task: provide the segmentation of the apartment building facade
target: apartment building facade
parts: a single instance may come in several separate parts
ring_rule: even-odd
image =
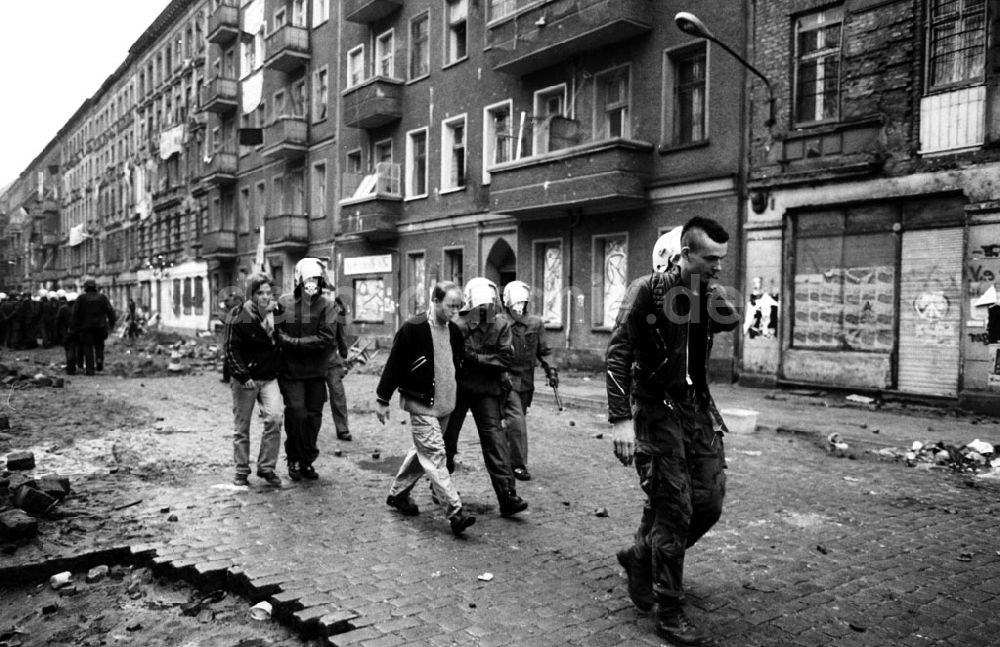
[[[777,123],[770,130],[758,119],[752,123],[750,198],[746,214],[746,289],[751,302],[741,355],[742,378],[864,389],[949,398],[995,412],[1000,406],[1000,300],[996,297],[1000,272],[1000,102],[1000,3],[993,0],[843,1],[770,0],[757,3],[753,30],[754,62],[775,85]]]
[[[678,31],[672,19],[684,4],[643,0],[487,0],[344,0],[341,14],[342,110],[340,225],[335,261],[340,285],[351,306],[352,332],[387,337],[407,315],[427,307],[428,288],[440,279],[462,282],[481,275],[501,285],[516,279],[534,286],[534,309],[543,319],[556,354],[576,366],[600,366],[618,307],[629,281],[651,270],[651,250],[658,235],[697,214],[719,219],[738,240],[743,141],[744,69],[726,54]],[[704,7],[702,15],[730,45],[744,47],[746,14],[738,7]],[[734,350],[731,340],[723,339],[715,355],[717,373],[732,375]],[[723,280],[735,286],[739,246],[736,242]]]
[[[531,284],[552,345],[569,363],[599,365],[619,303],[629,281],[651,270],[651,250],[658,235],[697,214],[719,219],[735,238],[722,280],[737,286],[746,156],[744,119],[745,69],[724,51],[678,31],[672,19],[684,4],[646,0],[412,0],[174,0],[138,39],[124,62],[53,139],[61,190],[52,285],[71,285],[92,274],[121,308],[130,298],[159,316],[162,325],[188,331],[208,329],[227,290],[240,289],[244,275],[263,264],[287,290],[295,262],[307,254],[326,259],[350,311],[349,332],[388,340],[405,317],[426,307],[434,280],[487,276],[502,286],[514,278]],[[748,22],[747,4],[698,9],[722,40],[742,51]],[[717,344],[714,361],[718,374],[733,376],[736,344],[726,335]]]

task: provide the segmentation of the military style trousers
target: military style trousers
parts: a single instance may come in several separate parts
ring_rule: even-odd
[[[660,604],[677,605],[683,600],[683,572],[685,553],[720,519],[725,491],[723,432],[715,423],[707,405],[694,399],[682,401],[642,402],[633,406],[633,419],[637,441],[635,464],[646,499],[633,550],[637,558],[652,570],[653,591]]]

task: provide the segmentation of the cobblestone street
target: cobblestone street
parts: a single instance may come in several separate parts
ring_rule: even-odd
[[[215,373],[160,379],[75,378],[65,386],[69,394],[118,398],[125,406],[148,410],[156,424],[132,431],[130,450],[138,455],[171,457],[160,476],[135,485],[140,504],[113,513],[121,531],[113,543],[155,549],[158,571],[204,582],[222,582],[253,600],[272,598],[277,618],[334,645],[657,645],[652,616],[637,612],[628,599],[615,551],[629,542],[642,505],[635,472],[621,466],[612,454],[609,430],[600,406],[556,412],[549,397],[539,398],[529,417],[533,481],[518,484],[530,510],[510,520],[499,517],[470,416],[463,430],[456,481],[466,505],[480,517],[464,538],[454,538],[425,484],[414,490],[422,515],[406,518],[384,505],[389,481],[411,440],[397,408],[389,425],[380,426],[372,412],[375,375],[350,375],[347,380],[354,443],[335,441],[327,408],[320,440],[319,482],[286,483],[276,491],[252,476],[250,489],[231,487],[230,395]],[[853,460],[828,454],[812,435],[777,432],[773,420],[798,420],[800,427],[866,417],[867,411],[810,407],[781,399],[764,400],[767,391],[727,388],[719,390],[720,407],[754,402],[763,413],[758,433],[727,436],[728,494],[722,521],[689,553],[686,574],[692,619],[713,629],[722,645],[985,645],[1000,642],[1000,544],[996,530],[1000,489],[994,481],[878,461],[859,451]],[[927,429],[927,419],[879,412],[885,427]],[[957,420],[952,433],[977,432],[996,442],[996,425],[974,427]],[[253,423],[254,452],[259,438],[259,421]],[[18,552],[8,563],[28,558]]]

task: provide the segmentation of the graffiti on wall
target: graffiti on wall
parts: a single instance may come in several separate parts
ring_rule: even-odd
[[[893,266],[873,266],[869,267],[832,268],[822,273],[795,275],[795,309],[793,342],[798,345],[816,348],[845,348],[854,350],[888,352],[893,346],[895,275]]]
[[[1000,294],[998,294],[997,284],[1000,277],[1000,243],[992,243],[975,247],[968,268],[967,295],[970,299],[970,316],[969,327],[985,328],[984,332],[969,332],[970,341],[987,345],[1000,343]]]
[[[382,278],[354,279],[354,309],[355,314],[354,321],[382,323],[385,315],[385,305],[386,297],[384,281]]]
[[[779,318],[779,293],[776,288],[774,279],[771,280],[768,292],[763,289],[763,278],[758,276],[753,278],[746,310],[746,317],[744,325],[744,334],[751,338],[774,339],[777,335],[777,329]]]
[[[562,262],[561,247],[557,244],[547,245],[544,251],[543,270],[543,304],[541,317],[546,326],[558,326],[562,324],[563,313],[562,298]]]
[[[947,343],[954,339],[957,331],[958,321],[953,317],[949,318],[952,305],[945,292],[932,290],[919,293],[912,301],[912,306],[917,314],[917,319],[914,325],[914,330],[916,337],[929,343]]]

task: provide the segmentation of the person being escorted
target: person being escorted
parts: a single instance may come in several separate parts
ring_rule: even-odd
[[[408,320],[396,334],[377,388],[377,418],[384,424],[388,419],[390,398],[397,389],[400,394],[400,408],[409,413],[413,446],[407,453],[390,487],[386,504],[409,516],[419,515],[419,508],[411,496],[412,489],[424,474],[428,476],[435,496],[443,505],[453,533],[460,536],[477,518],[465,512],[446,465],[446,456],[442,430],[455,406],[457,395],[456,375],[463,360],[463,338],[460,330],[452,320],[462,306],[462,292],[455,283],[441,282],[434,286],[431,296],[431,309]]]
[[[66,366],[65,370],[67,375],[76,375],[77,371],[79,341],[77,333],[72,328],[72,314],[74,303],[77,298],[77,292],[66,292],[65,300],[58,309],[56,317],[56,327],[58,335],[64,348]]]
[[[317,442],[322,422],[323,407],[326,401],[326,375],[331,355],[335,350],[335,324],[337,319],[336,306],[332,300],[322,294],[326,284],[324,263],[318,259],[307,257],[297,263],[294,270],[295,284],[292,292],[280,296],[275,314],[275,324],[278,343],[282,356],[282,367],[279,374],[279,385],[285,404],[285,448],[289,477],[294,481],[319,479],[313,464],[319,454]]]
[[[234,417],[234,434],[233,441],[235,470],[234,485],[249,486],[250,462],[250,427],[254,404],[258,405],[263,426],[257,462],[257,476],[273,486],[280,487],[283,483],[276,471],[281,442],[281,430],[283,419],[283,402],[277,379],[281,360],[278,350],[272,306],[272,288],[270,276],[256,272],[247,278],[247,300],[230,324],[225,347],[225,361],[229,365]]]
[[[629,596],[638,608],[649,611],[658,604],[656,632],[675,645],[703,645],[712,642],[710,635],[694,626],[684,614],[683,570],[686,552],[720,519],[725,491],[724,425],[708,389],[708,365],[714,333],[735,329],[741,317],[717,284],[722,262],[728,251],[728,233],[713,219],[694,217],[683,226],[679,259],[665,272],[656,271],[633,282],[623,300],[607,350],[607,393],[614,452],[623,465],[635,465],[646,500],[633,546],[617,552],[617,559],[627,572]],[[654,267],[661,262],[655,253],[659,246],[654,247]]]
[[[542,366],[549,385],[558,386],[558,372],[546,359],[552,352],[544,340],[544,325],[540,317],[528,313],[530,290],[528,285],[520,281],[513,281],[504,286],[503,297],[505,311],[511,322],[513,356],[509,372],[511,387],[504,402],[503,412],[510,449],[510,458],[515,479],[526,481],[532,478],[527,468],[528,446],[526,415],[533,399],[534,389],[534,370],[536,363]]]
[[[459,435],[467,413],[471,409],[476,424],[486,468],[499,503],[500,515],[510,517],[526,509],[529,505],[516,494],[516,483],[511,465],[509,441],[501,423],[501,405],[509,389],[509,378],[506,372],[510,365],[513,354],[510,324],[499,312],[499,295],[495,285],[487,279],[481,277],[470,280],[465,289],[465,311],[461,313],[457,323],[464,339],[464,356],[457,380],[457,397],[455,409],[449,419],[444,436],[448,472],[454,472]]]
[[[347,309],[341,299],[331,290],[326,290],[326,296],[334,302],[336,310],[336,319],[334,323],[334,332],[336,351],[330,355],[330,359],[325,378],[329,396],[331,413],[335,428],[337,439],[343,441],[351,441],[352,437],[349,427],[347,413],[347,403],[343,380],[347,373],[345,363],[348,353],[348,349],[345,338],[345,333]]]
[[[98,292],[95,279],[88,278],[83,283],[84,293],[78,296],[74,304],[72,316],[72,329],[78,335],[84,362],[86,375],[94,375],[95,371],[104,371],[105,344],[109,331],[114,329],[116,321],[116,314],[107,297],[102,293]]]

